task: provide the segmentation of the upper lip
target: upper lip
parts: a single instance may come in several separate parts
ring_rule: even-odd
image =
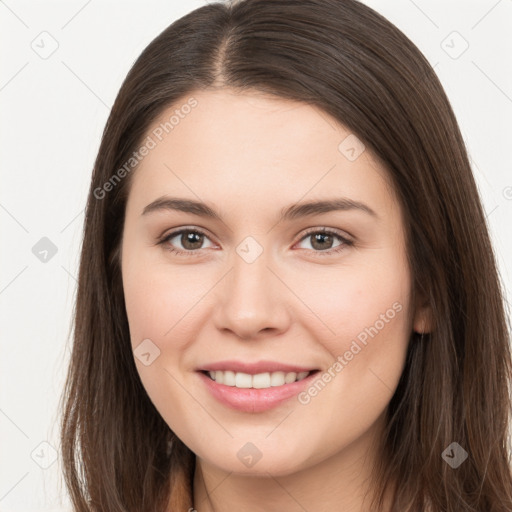
[[[297,373],[316,370],[316,368],[302,366],[272,361],[261,361],[252,363],[233,360],[225,360],[206,364],[197,369],[199,371],[214,371],[218,370],[225,371],[241,372],[253,375],[261,373],[270,373],[279,371],[288,372],[293,372]]]

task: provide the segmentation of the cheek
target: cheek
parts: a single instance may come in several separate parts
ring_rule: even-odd
[[[332,445],[340,448],[358,437],[371,426],[384,411],[394,393],[403,371],[411,327],[409,306],[410,280],[408,267],[399,254],[379,255],[380,262],[350,269],[344,268],[334,280],[331,269],[315,280],[315,294],[303,286],[299,292],[307,304],[319,316],[309,316],[303,322],[304,329],[318,334],[317,340],[329,354],[331,363],[299,398],[304,407],[303,414],[313,418],[322,418],[328,415],[329,420],[319,432],[309,433],[312,445],[323,446],[322,437],[331,440]],[[315,453],[315,457],[322,457],[328,453]]]
[[[201,311],[198,303],[207,290],[204,284],[194,277],[193,272],[185,272],[181,269],[172,271],[169,265],[147,264],[140,265],[136,262],[127,260],[123,270],[123,286],[132,347],[139,376],[148,395],[156,408],[172,429],[182,433],[182,439],[189,439],[185,433],[190,428],[189,419],[190,396],[186,389],[186,385],[180,372],[182,356],[197,337],[197,331],[202,324],[196,315]],[[143,358],[139,359],[138,355],[150,352],[150,361],[147,366]]]
[[[408,309],[410,298],[410,277],[407,263],[400,253],[380,251],[376,258],[361,264],[344,266],[338,269],[330,267],[316,273],[312,287],[312,280],[295,280],[297,293],[324,324],[329,337],[340,338],[355,337],[367,327],[376,323],[383,313],[396,326],[403,323],[408,324]]]
[[[195,310],[202,297],[208,290],[206,284],[207,280],[197,272],[192,271],[192,267],[175,267],[161,262],[149,261],[139,261],[127,258],[123,266],[123,284],[126,308],[132,341],[134,343],[146,338],[160,340],[172,338],[177,341],[181,339],[186,340],[186,336],[180,336],[180,331],[188,330],[195,317]]]
[[[316,277],[314,289],[303,285],[297,293],[315,314],[306,316],[302,321],[309,332],[316,331],[318,340],[329,353],[333,362],[338,361],[338,365],[332,369],[333,374],[345,376],[337,380],[340,392],[351,389],[355,407],[361,398],[361,393],[365,388],[367,393],[381,389],[385,397],[397,384],[402,372],[412,326],[410,315],[410,275],[404,254],[390,250],[380,252],[376,259],[366,264],[343,269],[336,273],[329,269]]]

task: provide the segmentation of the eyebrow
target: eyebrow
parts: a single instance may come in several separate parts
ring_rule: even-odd
[[[294,220],[300,218],[321,214],[333,211],[344,211],[355,210],[364,212],[378,219],[377,213],[364,203],[347,198],[334,198],[323,200],[306,202],[293,204],[286,207],[281,210],[281,220],[286,221]],[[223,222],[222,218],[213,208],[202,202],[195,200],[163,196],[148,204],[143,210],[142,215],[146,215],[153,212],[170,210],[171,211],[179,211],[207,218],[215,219]]]

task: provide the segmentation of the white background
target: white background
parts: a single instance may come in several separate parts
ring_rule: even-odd
[[[1,378],[0,397],[0,512],[69,510],[60,478],[59,461],[44,470],[35,461],[50,463],[53,451],[59,452],[57,407],[69,354],[68,337],[74,297],[84,208],[93,163],[108,114],[125,74],[146,45],[174,20],[204,4],[205,0],[124,2],[89,0],[31,2],[0,0],[0,49],[1,158],[0,217],[1,234],[0,287]],[[436,69],[452,104],[468,148],[490,226],[509,303],[512,291],[512,243],[510,238],[512,215],[512,171],[510,151],[512,140],[512,0],[449,1],[405,0],[388,1],[366,0],[367,4],[379,11],[412,39]],[[44,264],[32,252],[32,248],[42,237],[49,237],[59,251]],[[463,41],[451,33],[456,30],[470,45],[456,60],[446,53],[444,45],[452,46],[452,52],[459,50]],[[57,50],[45,60],[31,46],[50,49],[53,37]]]

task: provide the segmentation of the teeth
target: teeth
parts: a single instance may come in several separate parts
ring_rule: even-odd
[[[242,388],[251,388],[262,389],[292,383],[296,381],[301,380],[308,376],[310,372],[306,371],[298,373],[292,372],[285,373],[280,371],[269,373],[263,373],[252,375],[243,372],[223,371],[208,371],[211,378],[220,384]]]

